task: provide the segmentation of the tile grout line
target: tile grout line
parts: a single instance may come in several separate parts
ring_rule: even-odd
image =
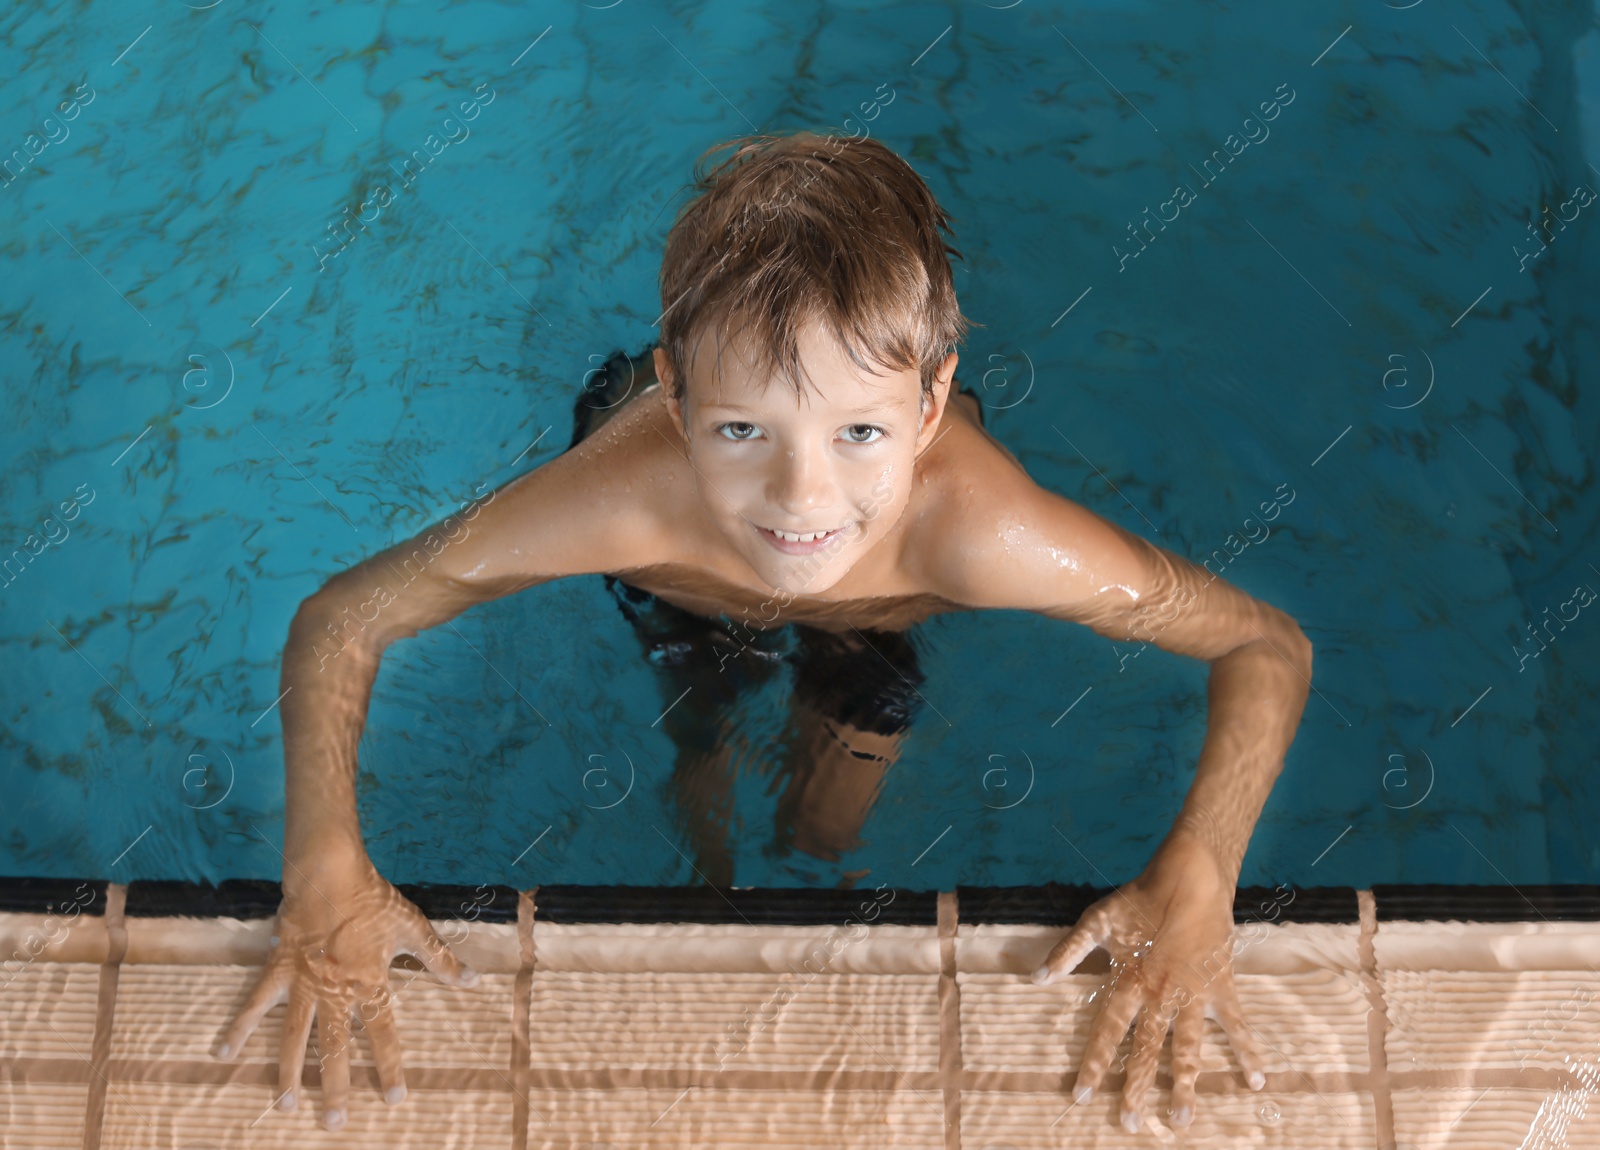
[[[1361,978],[1369,1007],[1367,1019],[1369,1068],[1371,1074],[1377,1150],[1392,1150],[1396,1146],[1391,1080],[1387,1065],[1386,1040],[1389,1024],[1385,998],[1376,963],[1375,939],[1378,929],[1375,897],[1372,890],[1357,890],[1360,929],[1358,947]]]
[[[92,1042],[82,1144],[83,1150],[99,1150],[102,1136],[107,1088],[106,1068],[109,1061],[120,967],[127,950],[127,934],[124,916],[127,886],[123,884],[108,884],[106,890],[107,901],[103,919],[108,938],[106,959],[100,968],[94,1032]]]
[[[961,1087],[963,1076],[959,986],[956,979],[956,955],[955,946],[958,921],[958,899],[956,891],[938,892],[937,901],[937,926],[940,960],[939,995],[939,1074],[944,1100],[944,1150],[961,1150]]]
[[[531,1000],[535,954],[534,931],[538,887],[518,894],[517,929],[519,948],[519,968],[514,981],[512,1055],[513,1117],[512,1150],[527,1150],[530,1103],[528,1095],[531,1083]]]

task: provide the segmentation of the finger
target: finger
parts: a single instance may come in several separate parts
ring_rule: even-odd
[[[1200,1067],[1200,1049],[1204,1026],[1205,1008],[1197,998],[1183,1004],[1179,1009],[1174,1023],[1171,1062],[1174,1081],[1171,1100],[1172,1124],[1178,1127],[1188,1126],[1193,1119],[1195,1106],[1195,1085]]]
[[[403,1100],[407,1093],[402,1063],[402,1051],[393,1010],[392,998],[386,997],[381,1008],[365,1023],[385,1100],[388,1104],[393,1105]]]
[[[1245,1020],[1232,979],[1228,977],[1220,981],[1211,1000],[1210,1012],[1223,1028],[1236,1055],[1250,1087],[1254,1090],[1262,1090],[1265,1084],[1264,1059],[1254,1031]]]
[[[334,999],[324,999],[318,1003],[317,1020],[319,1062],[324,1111],[323,1126],[330,1131],[340,1129],[346,1122],[350,1079],[349,1060],[351,1033],[349,1004]]]
[[[306,980],[302,979],[293,982],[288,995],[288,1008],[280,1041],[278,1082],[280,1091],[279,1108],[288,1111],[295,1110],[298,1104],[302,1071],[314,1013],[314,1000]]]
[[[1127,1076],[1122,1094],[1122,1125],[1128,1133],[1137,1133],[1142,1123],[1141,1113],[1145,1096],[1155,1080],[1158,1061],[1170,1020],[1170,1011],[1151,1005],[1146,1005],[1139,1014],[1127,1067]]]
[[[469,987],[477,985],[480,979],[478,972],[463,963],[435,932],[425,916],[418,909],[412,916],[408,932],[400,952],[409,954],[421,961],[427,969],[442,981],[451,984]]]
[[[1091,951],[1109,940],[1111,933],[1111,916],[1109,903],[1103,900],[1087,909],[1069,933],[1053,947],[1043,964],[1033,972],[1032,979],[1035,984],[1044,985],[1076,968]]]
[[[226,1031],[216,1053],[218,1058],[226,1060],[235,1057],[266,1014],[288,998],[288,989],[292,973],[292,964],[275,961],[269,963]]]
[[[1077,1079],[1074,1095],[1078,1103],[1088,1102],[1101,1083],[1113,1055],[1142,1003],[1142,997],[1138,989],[1128,984],[1114,984],[1108,1001],[1093,1023]]]

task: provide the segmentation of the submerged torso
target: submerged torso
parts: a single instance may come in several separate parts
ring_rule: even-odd
[[[997,480],[1001,471],[1016,475],[1021,465],[981,427],[975,398],[954,395],[947,403],[938,436],[917,461],[909,504],[891,530],[859,558],[841,578],[821,594],[790,595],[766,585],[740,556],[711,529],[691,538],[669,528],[670,537],[682,541],[671,560],[609,572],[627,584],[653,594],[671,604],[703,616],[759,621],[768,626],[801,623],[830,631],[903,630],[931,616],[967,608],[931,591],[928,575],[936,561],[931,537],[941,513],[978,483]],[[697,499],[692,471],[658,383],[653,383],[627,402],[580,447],[593,443],[604,453],[617,446],[611,482],[620,480],[631,494],[655,503],[663,525],[682,523],[684,499]]]

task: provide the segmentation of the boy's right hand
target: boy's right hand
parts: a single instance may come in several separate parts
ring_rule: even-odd
[[[479,974],[459,962],[419,909],[383,878],[363,855],[356,864],[337,874],[317,873],[313,879],[304,878],[296,867],[286,876],[285,893],[276,917],[273,949],[262,976],[230,1025],[216,1054],[224,1060],[235,1057],[264,1015],[279,1003],[288,1002],[279,1052],[279,1108],[293,1111],[298,1105],[307,1041],[315,1017],[324,1108],[323,1125],[333,1131],[346,1122],[352,1016],[359,1016],[368,1034],[386,1102],[399,1103],[406,1094],[389,981],[390,962],[399,953],[411,954],[444,983],[475,986]]]

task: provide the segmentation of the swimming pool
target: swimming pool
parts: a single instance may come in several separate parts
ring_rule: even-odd
[[[277,667],[293,609],[329,576],[560,453],[585,376],[609,354],[653,339],[660,247],[697,155],[713,142],[757,130],[869,131],[912,161],[956,220],[958,292],[978,328],[956,374],[985,396],[987,425],[1042,483],[1286,610],[1317,644],[1315,691],[1244,863],[1241,884],[1570,883],[1600,881],[1600,785],[1593,781],[1600,620],[1574,588],[1600,585],[1592,459],[1600,424],[1600,243],[1576,187],[1600,188],[1600,41],[1589,5],[1367,5],[1312,15],[1262,3],[1178,14],[1142,6],[931,5],[580,5],[567,9],[164,6],[136,14],[103,1],[86,9],[39,3],[4,16],[6,85],[6,386],[4,752],[0,874],[208,880],[279,876],[283,797]],[[752,698],[735,733],[734,881],[745,886],[1110,884],[1137,874],[1180,806],[1204,734],[1206,666],[1020,612],[940,616],[915,631],[926,704],[854,850],[836,863],[769,852],[777,797],[770,777],[788,706],[782,681]],[[392,882],[688,884],[660,690],[597,576],[555,582],[482,607],[387,651],[362,739],[361,814],[372,859]]]

